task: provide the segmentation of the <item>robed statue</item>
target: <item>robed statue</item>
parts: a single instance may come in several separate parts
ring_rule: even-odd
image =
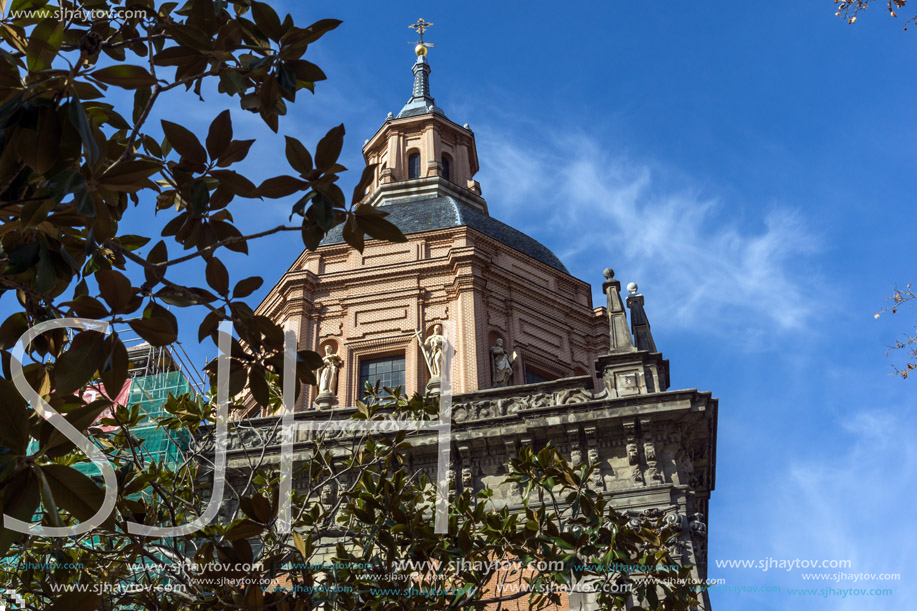
[[[343,365],[343,361],[340,356],[333,352],[331,344],[325,346],[325,354],[322,359],[323,365],[318,371],[318,395],[315,400],[316,407],[323,408],[330,407],[335,403],[334,395],[337,383],[338,374]]]
[[[498,338],[495,345],[490,348],[492,371],[493,387],[503,387],[508,386],[513,374],[513,365],[517,357],[515,350],[512,355],[508,355],[503,345],[503,338]]]

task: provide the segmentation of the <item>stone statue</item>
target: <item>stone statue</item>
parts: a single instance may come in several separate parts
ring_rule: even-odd
[[[319,392],[334,392],[336,385],[338,374],[343,365],[343,361],[337,354],[332,352],[332,345],[326,345],[323,360],[324,365],[319,372]]]
[[[492,370],[493,388],[508,386],[513,373],[513,365],[517,357],[515,350],[510,357],[503,348],[503,338],[498,338],[495,345],[490,348]]]
[[[431,378],[427,385],[427,389],[432,392],[438,392],[440,385],[440,378],[442,373],[445,345],[445,338],[442,334],[442,324],[435,324],[433,331],[425,340],[421,341],[421,336],[419,331],[415,331],[415,335],[422,351]]]
[[[335,401],[335,392],[339,370],[343,367],[343,361],[340,356],[334,353],[331,345],[326,345],[323,359],[323,367],[318,370],[318,388],[319,392],[315,400],[315,406],[319,408],[327,408],[332,406]]]

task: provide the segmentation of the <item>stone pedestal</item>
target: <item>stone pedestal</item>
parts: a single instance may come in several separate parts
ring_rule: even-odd
[[[332,409],[337,403],[336,397],[331,391],[326,391],[318,394],[313,403],[313,406],[317,409]]]
[[[433,376],[428,382],[426,386],[426,392],[432,394],[436,394],[440,393],[441,380],[439,376]]]

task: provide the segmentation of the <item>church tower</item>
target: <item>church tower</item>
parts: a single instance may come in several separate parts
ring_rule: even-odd
[[[297,331],[301,348],[337,354],[342,364],[333,389],[334,401],[319,400],[320,407],[354,405],[367,381],[379,380],[389,387],[402,386],[408,394],[424,390],[430,377],[416,336],[427,337],[437,323],[449,320],[457,327],[456,357],[460,364],[452,380],[456,393],[594,374],[594,362],[607,348],[607,323],[603,309],[593,307],[590,285],[572,276],[549,248],[493,217],[475,175],[479,168],[474,131],[451,120],[431,95],[428,45],[417,45],[411,96],[397,115],[392,112],[362,148],[366,163],[376,164],[376,174],[360,205],[380,207],[409,240],[401,245],[370,239],[361,254],[344,242],[340,225],[330,232],[315,252],[304,251],[257,310]],[[489,349],[499,340],[509,357],[511,370],[496,372]],[[315,389],[301,399],[298,409],[308,409],[317,399]]]
[[[475,175],[479,166],[473,130],[450,119],[432,97],[427,43],[416,46],[411,96],[397,115],[391,112],[362,149],[366,163],[377,164],[376,174],[359,205],[380,207],[408,239],[404,243],[367,240],[362,254],[344,242],[341,226],[332,230],[315,251],[303,251],[256,310],[297,333],[298,349],[311,349],[327,357],[317,386],[300,393],[296,420],[329,420],[334,409],[342,420],[353,414],[366,382],[404,389],[406,394],[435,390],[438,378],[423,347],[447,320],[456,329],[451,373],[452,413],[450,476],[456,489],[474,492],[490,487],[494,507],[522,508],[520,487],[504,483],[506,465],[523,448],[556,447],[571,463],[595,465],[589,486],[611,498],[616,510],[629,516],[634,527],[663,522],[679,533],[670,550],[680,565],[692,565],[695,579],[707,578],[707,529],[710,497],[714,488],[718,402],[708,391],[670,389],[669,363],[656,347],[643,297],[632,282],[623,301],[621,283],[610,268],[604,271],[605,306],[594,306],[590,285],[572,275],[544,244],[494,218]],[[438,453],[434,434],[417,433],[412,442],[411,465],[436,482]],[[570,610],[597,610],[594,597],[570,594]],[[276,427],[276,415],[252,420],[252,426]],[[240,447],[229,449],[230,462],[243,454]]]

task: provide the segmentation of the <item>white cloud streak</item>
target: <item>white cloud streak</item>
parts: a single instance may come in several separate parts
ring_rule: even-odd
[[[653,315],[653,325],[717,329],[754,346],[774,331],[785,332],[800,329],[816,308],[811,278],[805,277],[800,262],[820,249],[819,241],[801,214],[786,207],[770,204],[751,211],[722,201],[688,179],[672,177],[673,172],[646,164],[636,164],[615,156],[594,135],[559,136],[539,134],[543,139],[536,144],[511,136],[506,129],[478,128],[480,157],[487,160],[479,176],[494,215],[543,241],[561,257],[573,274],[593,282],[601,269],[610,264],[623,282],[638,281]]]

